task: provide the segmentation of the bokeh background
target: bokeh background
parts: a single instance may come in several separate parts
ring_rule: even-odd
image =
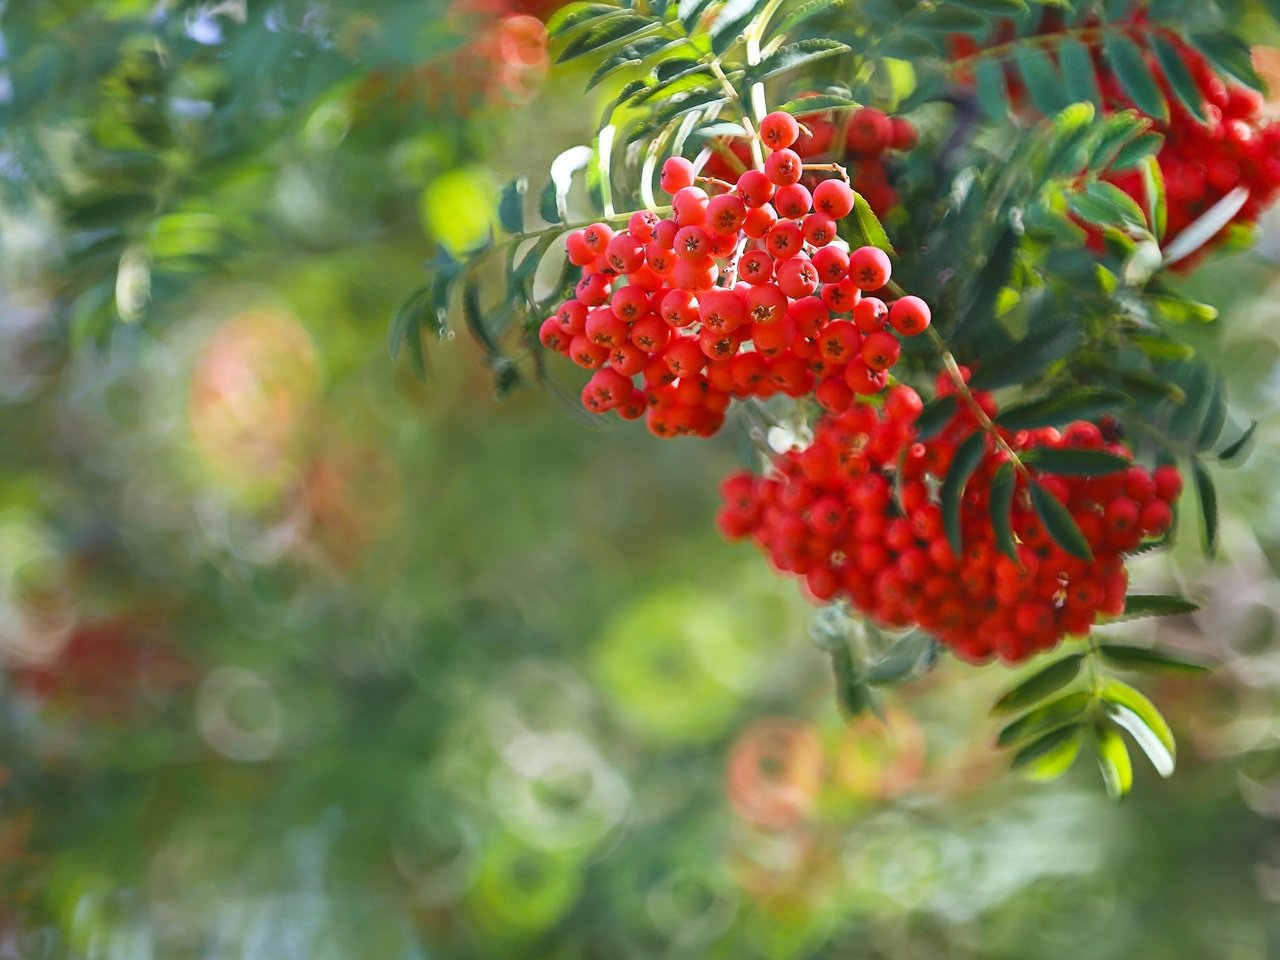
[[[1201,654],[1221,666],[1209,680],[1165,680],[1148,687],[1179,733],[1182,762],[1170,782],[1144,768],[1124,805],[1109,804],[1087,759],[1056,785],[1029,784],[1006,770],[986,708],[1013,675],[949,662],[886,700],[887,723],[839,718],[826,655],[808,639],[812,608],[751,551],[721,542],[712,524],[718,478],[738,463],[733,439],[656,441],[641,426],[588,427],[550,392],[518,390],[499,403],[479,352],[461,335],[430,342],[426,382],[386,356],[387,320],[436,253],[464,249],[489,230],[500,184],[590,137],[600,94],[583,99],[581,74],[548,70],[543,3],[515,0],[384,0],[360,4],[11,1],[0,5],[0,958],[299,958],[724,958],[1261,960],[1280,956],[1280,500],[1273,489],[1280,464],[1280,232],[1271,225],[1255,252],[1218,256],[1189,281],[1223,320],[1186,335],[1226,370],[1236,426],[1260,420],[1251,459],[1218,475],[1224,516],[1221,556],[1206,562],[1193,536],[1134,571],[1140,588],[1178,588],[1205,603],[1198,615],[1110,629]]]

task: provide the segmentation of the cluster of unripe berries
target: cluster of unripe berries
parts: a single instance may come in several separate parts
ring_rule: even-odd
[[[804,160],[791,148],[800,132],[795,118],[781,111],[763,118],[760,139],[770,150],[763,170],[747,169],[733,183],[704,179],[711,192],[697,185],[693,164],[680,156],[667,160],[661,171],[661,188],[673,196],[671,217],[638,211],[619,233],[600,223],[568,235],[567,257],[583,270],[574,295],[539,327],[540,342],[594,373],[582,391],[583,406],[597,414],[613,410],[627,420],[644,416],[654,435],[711,435],[719,429],[733,397],[802,396],[816,391],[819,400],[833,409],[882,390],[902,348],[898,337],[918,334],[930,325],[930,310],[923,300],[909,295],[886,301],[892,266],[883,250],[867,246],[850,251],[837,235],[837,222],[854,209],[855,193],[842,179],[824,179],[811,190],[802,183]]]
[[[821,602],[845,597],[867,617],[889,628],[923,627],[966,660],[1018,662],[1055,645],[1064,635],[1087,634],[1097,617],[1123,611],[1127,582],[1123,556],[1168,530],[1183,481],[1175,468],[1163,465],[1152,472],[1139,465],[1097,477],[1047,475],[1023,464],[1017,472],[1010,517],[1016,558],[1001,551],[989,506],[993,477],[1010,456],[1041,447],[1074,447],[1101,450],[1129,459],[1127,447],[1108,440],[1099,426],[1082,420],[1060,430],[998,431],[1008,449],[999,445],[965,402],[941,432],[922,442],[915,426],[923,404],[915,390],[900,384],[887,391],[882,405],[859,401],[819,421],[812,444],[777,456],[767,477],[741,472],[725,480],[719,526],[731,538],[753,537],[779,570],[803,576],[809,593]],[[946,535],[938,491],[958,449],[975,431],[983,431],[987,449],[965,487],[959,509],[962,551],[955,554]],[[1067,508],[1093,553],[1091,562],[1070,554],[1053,539],[1032,503],[1028,483],[1031,478]],[[991,395],[976,391],[972,396],[989,421],[997,412]],[[954,393],[954,384],[944,373],[938,381],[939,394]]]
[[[877,216],[883,216],[897,203],[898,195],[892,186],[886,161],[891,152],[910,150],[918,141],[917,131],[910,121],[901,117],[891,117],[874,107],[864,107],[851,111],[823,111],[797,116],[802,131],[791,147],[806,162],[838,162],[848,167],[853,188],[864,197]],[[715,151],[704,168],[709,176],[732,179],[751,166],[751,150],[747,139],[724,137],[711,142]],[[807,175],[801,182],[812,189],[818,180]]]
[[[1167,239],[1172,239],[1236,187],[1246,187],[1250,196],[1231,222],[1252,224],[1280,193],[1280,123],[1269,121],[1264,113],[1265,98],[1247,87],[1225,84],[1203,57],[1172,37],[1203,98],[1203,123],[1190,113],[1174,95],[1165,76],[1153,59],[1151,66],[1169,102],[1170,120],[1156,127],[1166,137],[1158,158],[1167,193]],[[1145,190],[1140,173],[1128,171],[1109,178],[1141,203],[1145,201]],[[1132,106],[1109,71],[1100,72],[1106,102],[1118,109]]]

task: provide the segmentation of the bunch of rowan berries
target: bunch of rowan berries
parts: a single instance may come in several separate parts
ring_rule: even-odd
[[[1108,440],[1099,426],[1082,420],[1063,428],[1010,431],[989,429],[997,407],[989,393],[970,394],[983,416],[961,403],[941,432],[921,441],[915,424],[924,405],[915,389],[899,384],[886,392],[883,404],[857,402],[820,420],[811,445],[777,455],[769,475],[733,474],[724,483],[719,525],[728,538],[753,538],[779,570],[803,577],[809,593],[821,602],[846,597],[861,613],[889,628],[923,627],[965,659],[982,662],[994,656],[1013,664],[1054,646],[1066,634],[1086,634],[1098,616],[1122,612],[1128,580],[1123,559],[1147,538],[1165,534],[1172,521],[1171,505],[1183,487],[1177,469],[1167,465],[1151,471],[1138,464],[1100,476],[1062,476],[1043,473],[1019,461],[1010,513],[1011,553],[1002,552],[990,508],[992,482],[1003,463],[1036,447],[1074,447],[1101,450],[1130,459],[1126,446]],[[951,549],[938,492],[959,446],[980,430],[988,446],[958,501],[962,552]],[[1048,532],[1029,495],[1033,480],[1066,508],[1091,549],[1091,562],[1066,551]],[[955,392],[953,381],[943,373],[937,384],[940,394]]]
[[[1166,138],[1157,158],[1167,190],[1167,239],[1172,239],[1232,190],[1243,186],[1250,196],[1231,222],[1248,224],[1255,222],[1264,210],[1280,196],[1280,123],[1269,121],[1264,112],[1265,98],[1249,88],[1225,83],[1202,56],[1175,38],[1169,40],[1178,49],[1202,97],[1203,122],[1186,109],[1174,95],[1166,76],[1154,59],[1150,66],[1170,104],[1170,119],[1156,127]],[[1147,196],[1140,172],[1126,171],[1108,178],[1142,204]],[[1105,99],[1116,109],[1132,107],[1113,74],[1105,70],[1100,72]]]
[[[914,125],[904,117],[891,117],[875,107],[862,107],[852,111],[822,111],[796,116],[802,130],[792,147],[806,162],[839,162],[848,166],[853,188],[864,197],[877,216],[883,216],[898,202],[898,196],[891,184],[887,160],[891,152],[910,150],[917,143],[918,135]],[[732,178],[751,165],[750,143],[745,139],[725,137],[712,142],[714,152],[707,162],[706,171],[711,177]],[[816,179],[810,176],[800,181],[811,189],[816,185]]]
[[[672,216],[637,211],[619,233],[601,222],[570,234],[565,242],[569,260],[583,270],[574,295],[539,327],[540,342],[594,373],[582,391],[583,406],[597,414],[613,410],[627,420],[644,416],[653,434],[710,436],[719,429],[732,398],[816,395],[830,409],[847,406],[854,396],[880,393],[900,355],[900,336],[917,335],[930,325],[930,307],[918,297],[888,295],[892,264],[884,251],[867,245],[850,251],[837,234],[837,222],[854,210],[855,191],[839,177],[820,180],[811,191],[803,182],[805,162],[792,147],[801,131],[795,117],[778,111],[762,119],[759,137],[770,152],[761,169],[747,169],[733,183],[696,176],[692,162],[679,156],[668,159],[661,170],[661,188],[672,196]]]

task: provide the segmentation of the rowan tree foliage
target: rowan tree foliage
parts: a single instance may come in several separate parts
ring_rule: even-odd
[[[507,184],[497,205],[500,232],[466,255],[442,249],[393,320],[389,347],[423,369],[423,331],[443,336],[458,317],[482,348],[500,393],[531,379],[562,393],[572,364],[594,371],[581,396],[587,411],[643,420],[658,436],[711,436],[729,418],[747,441],[750,471],[726,481],[725,533],[757,540],[781,572],[797,574],[822,609],[814,635],[832,657],[840,702],[850,714],[878,706],[876,688],[919,676],[948,650],[968,659],[1017,662],[1066,642],[1054,659],[994,705],[1011,718],[998,739],[1037,777],[1064,772],[1090,740],[1109,792],[1121,797],[1133,779],[1124,730],[1164,776],[1173,770],[1176,745],[1160,712],[1118,673],[1204,670],[1162,650],[1116,645],[1092,630],[1119,619],[1189,612],[1196,604],[1182,597],[1126,594],[1125,556],[1166,548],[1175,535],[1199,536],[1211,557],[1219,533],[1213,470],[1246,454],[1253,428],[1232,416],[1222,377],[1184,341],[1187,327],[1221,321],[1214,307],[1187,296],[1180,281],[1213,247],[1247,244],[1250,226],[1280,184],[1280,129],[1263,120],[1246,34],[1263,10],[1239,3],[1117,2],[747,0],[567,4],[548,23],[557,62],[581,64],[602,107],[592,142],[563,149],[545,179],[527,175]]]

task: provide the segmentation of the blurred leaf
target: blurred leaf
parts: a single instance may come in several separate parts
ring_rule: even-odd
[[[999,122],[1007,119],[1009,109],[1004,68],[999,62],[983,59],[978,61],[975,69],[976,91],[979,104],[988,118]]]
[[[1030,486],[1030,495],[1033,508],[1045,527],[1051,538],[1068,553],[1080,559],[1092,561],[1093,557],[1092,552],[1085,538],[1068,509],[1040,484],[1033,481]]]
[[[1002,427],[1012,430],[1033,429],[1050,426],[1059,426],[1079,420],[1092,420],[1101,415],[1122,409],[1132,404],[1132,399],[1123,393],[1111,389],[1086,387],[1068,391],[1056,392],[1041,399],[1007,407],[999,412],[996,421]]]
[[[1070,319],[1065,320],[1031,334],[998,355],[984,361],[970,378],[970,387],[975,390],[990,390],[1029,382],[1074,350],[1080,339],[1080,328]]]
[[[957,399],[955,395],[949,395],[936,398],[926,404],[916,422],[917,437],[921,440],[927,440],[937,435],[955,414],[957,407]]]
[[[898,683],[914,674],[934,642],[924,630],[913,630],[895,642],[884,657],[866,666],[862,676],[869,685],[882,685]]]
[[[1164,179],[1157,158],[1152,156],[1146,158],[1139,166],[1144,188],[1145,206],[1147,221],[1157,240],[1164,240],[1167,227],[1167,202]]]
[[[1196,33],[1189,36],[1190,43],[1223,75],[1261,92],[1266,92],[1266,86],[1257,73],[1252,63],[1252,52],[1248,44],[1238,36],[1226,31]]]
[[[1012,765],[1015,769],[1022,767],[1033,780],[1050,781],[1059,777],[1071,767],[1079,753],[1083,737],[1083,727],[1076,725],[1063,727],[1043,735],[1018,751],[1013,758]]]
[[[548,36],[554,39],[559,37],[576,27],[598,18],[615,15],[624,12],[622,8],[605,3],[570,3],[556,11],[547,21]]]
[[[1144,672],[1148,671],[1198,675],[1210,673],[1213,667],[1205,663],[1190,660],[1168,651],[1150,648],[1111,644],[1100,644],[1097,649],[1107,661],[1118,668]]]
[[[1168,121],[1168,107],[1143,53],[1136,43],[1123,34],[1113,32],[1108,33],[1104,41],[1104,50],[1113,71],[1126,92],[1143,112],[1162,121]]]
[[[504,186],[501,196],[498,209],[499,222],[506,232],[512,234],[520,234],[524,228],[523,198],[528,186],[528,178],[521,177],[511,181]]]
[[[830,109],[852,109],[862,106],[859,102],[850,98],[841,96],[823,94],[810,97],[803,97],[789,101],[776,109],[795,115],[802,115],[821,112]]]
[[[646,17],[623,12],[592,23],[572,37],[566,44],[557,57],[556,62],[563,63],[604,48],[655,26],[656,22]]]
[[[1253,437],[1259,422],[1253,419],[1246,431],[1236,440],[1223,449],[1218,455],[1219,461],[1230,461],[1237,457],[1248,445]]]
[[[1006,747],[1020,741],[1035,737],[1081,721],[1093,702],[1093,697],[1089,692],[1077,691],[1050,701],[1039,706],[1003,727],[997,737],[997,746]]]
[[[1199,459],[1193,459],[1192,464],[1193,477],[1201,512],[1203,544],[1206,554],[1212,555],[1216,552],[1219,522],[1217,496],[1216,489],[1209,473]]]
[[[1116,621],[1139,619],[1137,618],[1181,615],[1191,613],[1200,609],[1199,605],[1181,596],[1132,594],[1127,596],[1123,613],[1116,617]]]
[[[1174,264],[1199,250],[1233,220],[1248,200],[1249,194],[1245,187],[1236,187],[1187,227],[1165,248],[1163,261],[1166,266]]]
[[[1083,193],[1071,194],[1068,201],[1071,209],[1087,222],[1100,225],[1143,230],[1147,227],[1146,219],[1141,208],[1128,194],[1108,182],[1095,180],[1088,184]]]
[[[1022,452],[1021,459],[1025,464],[1045,473],[1066,476],[1099,476],[1126,470],[1133,463],[1127,458],[1100,450],[1065,447],[1061,448],[1039,447]]]
[[[1108,795],[1114,800],[1122,799],[1131,789],[1133,776],[1132,765],[1127,749],[1120,735],[1110,726],[1100,723],[1093,727],[1093,736],[1099,764]]]
[[[1052,116],[1069,105],[1062,76],[1047,53],[1038,46],[1022,44],[1015,53],[1015,62],[1035,108],[1046,117]]]
[[[1157,154],[1164,144],[1164,137],[1157,133],[1149,132],[1141,134],[1127,142],[1115,155],[1110,161],[1110,168],[1117,171],[1123,171],[1135,168],[1144,160]]]
[[[939,493],[940,502],[947,539],[957,557],[963,553],[960,511],[965,486],[986,453],[987,433],[979,430],[970,435],[956,452]]]
[[[1195,80],[1185,62],[1182,54],[1174,44],[1157,33],[1153,33],[1150,38],[1151,48],[1171,89],[1182,105],[1197,119],[1203,122],[1205,118],[1203,96]]]
[[[1092,54],[1086,45],[1073,37],[1067,37],[1058,46],[1058,55],[1066,85],[1067,97],[1076,102],[1087,102],[1099,108],[1103,105]]]
[[[1224,378],[1216,372],[1212,372],[1206,405],[1202,418],[1200,431],[1197,441],[1197,449],[1202,452],[1210,450],[1219,440],[1227,419],[1227,407]]]
[[[1082,654],[1073,654],[1054,662],[1037,672],[1002,695],[993,706],[991,712],[996,714],[1010,713],[1035,704],[1073,682],[1079,674],[1084,659]]]
[[[1020,563],[1012,529],[1011,512],[1016,483],[1013,463],[1005,462],[998,468],[991,482],[989,493],[989,509],[997,548],[1012,560]]]
[[[1117,724],[1127,730],[1148,757],[1159,774],[1167,778],[1174,772],[1176,761],[1176,743],[1166,721],[1148,698],[1130,685],[1113,678],[1104,679],[1100,694],[1101,698],[1108,707],[1110,715]]]

